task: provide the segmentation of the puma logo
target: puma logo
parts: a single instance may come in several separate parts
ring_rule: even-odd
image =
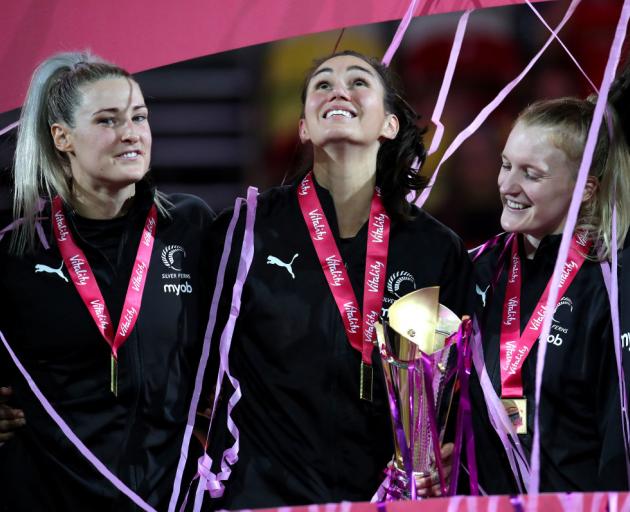
[[[45,272],[58,275],[61,278],[66,282],[69,282],[67,278],[63,274],[62,270],[64,262],[63,263],[63,259],[59,268],[52,268],[46,265],[42,264],[35,264],[35,273]]]
[[[293,257],[289,263],[285,263],[274,256],[269,255],[267,258],[267,264],[280,266],[286,269],[294,280],[295,276],[292,269],[292,264],[299,255],[297,252]]]
[[[490,285],[487,286],[485,290],[483,290],[478,286],[480,285],[476,285],[476,293],[481,297],[483,306],[484,308],[486,305],[486,295]]]

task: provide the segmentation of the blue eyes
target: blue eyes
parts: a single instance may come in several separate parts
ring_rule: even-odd
[[[105,117],[96,120],[97,124],[107,127],[114,127],[118,125],[122,121],[115,117]],[[148,117],[146,114],[140,114],[132,116],[132,121],[137,124],[147,121]]]

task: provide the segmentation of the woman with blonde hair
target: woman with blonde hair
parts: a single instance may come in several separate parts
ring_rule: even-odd
[[[597,141],[568,258],[561,277],[557,303],[548,337],[540,406],[541,472],[540,491],[590,491],[628,488],[621,425],[619,385],[617,377],[609,301],[599,262],[608,259],[623,243],[630,224],[630,155],[612,108],[608,108]],[[536,101],[518,116],[503,150],[498,182],[503,207],[501,224],[505,232],[473,257],[478,293],[484,295],[477,306],[486,368],[494,389],[503,404],[528,458],[533,438],[536,355],[552,273],[594,110],[594,102],[573,98]],[[486,436],[481,427],[477,434],[478,452],[484,454],[480,468],[480,482],[489,493],[511,493],[517,490],[498,438]],[[613,239],[611,226],[614,207],[617,215],[617,240]],[[479,406],[479,420],[484,420],[485,407]]]
[[[202,200],[186,195],[165,196],[156,191],[148,179],[152,141],[147,108],[138,83],[125,70],[86,53],[64,53],[49,58],[35,70],[20,119],[14,166],[13,231],[0,242],[0,294],[8,299],[0,313],[0,329],[26,371],[71,430],[114,475],[155,508],[164,508],[169,497],[183,434],[208,306],[208,279],[200,264],[204,258],[204,236],[213,216]],[[0,481],[3,485],[1,510],[126,510],[134,505],[81,456],[47,413],[3,348],[0,352],[0,385],[13,388],[9,404],[25,414],[27,421],[0,449]]]

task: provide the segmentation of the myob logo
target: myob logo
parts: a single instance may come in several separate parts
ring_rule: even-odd
[[[181,294],[192,294],[193,289],[189,282],[185,281],[184,283],[176,284],[164,284],[163,289],[164,293],[171,293],[177,296]]]

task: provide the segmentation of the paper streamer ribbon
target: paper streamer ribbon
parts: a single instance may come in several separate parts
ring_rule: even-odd
[[[156,512],[155,509],[143,500],[105,466],[87,447],[74,433],[72,430],[56,411],[38,387],[28,372],[19,360],[9,345],[3,333],[0,330],[0,338],[2,342],[14,363],[26,381],[28,385],[45,410],[61,430],[68,439],[87,460],[95,467],[98,472],[108,480],[122,493],[129,497],[137,506],[146,511]]]
[[[628,21],[630,17],[630,0],[624,0],[601,86],[588,135],[573,195],[564,229],[551,283],[551,287],[547,303],[547,313],[544,320],[540,340],[546,340],[550,330],[554,309],[557,299],[560,276],[568,255],[570,241],[572,237],[581,204],[582,196],[592,161],[595,146],[606,106],[609,89],[614,78],[627,28]],[[534,436],[531,459],[531,476],[529,492],[536,495],[539,491],[540,473],[540,441],[539,418],[539,405],[545,354],[547,343],[539,343],[537,358],[534,414]]]
[[[0,130],[0,136],[1,136],[10,131],[13,129],[18,127],[20,123],[20,121],[16,121],[16,122],[10,124],[1,129]]]
[[[592,88],[595,93],[599,93],[598,89],[584,70],[563,42],[558,35],[556,31],[553,30],[535,7],[530,0],[524,0],[527,4],[532,10],[540,20],[545,27],[550,31],[552,35],[562,47],[584,77],[588,82]]]
[[[473,322],[472,352],[473,362],[478,376],[485,400],[490,421],[504,447],[506,454],[520,494],[526,493],[529,487],[530,471],[528,460],[524,452],[517,434],[491,382],[486,368],[479,326],[476,317]]]
[[[408,193],[407,200],[414,202],[420,208],[426,201],[436,180],[443,163],[450,158],[463,143],[466,140],[476,132],[494,110],[498,107],[509,94],[520,82],[539,59],[554,39],[552,35],[519,75],[502,89],[494,99],[487,105],[480,112],[470,125],[457,135],[453,141],[446,150],[431,177],[427,186],[415,200],[415,192]],[[581,0],[572,0],[572,1],[563,18],[556,28],[555,33],[559,32],[570,18],[579,4]]]
[[[210,472],[205,476],[200,473],[195,496],[193,511],[197,512],[201,509],[205,490],[209,491],[212,497],[222,497],[224,490],[224,483],[229,477],[231,473],[231,466],[237,462],[239,449],[239,431],[232,418],[232,410],[241,398],[242,394],[239,381],[232,375],[229,369],[229,353],[236,321],[240,312],[242,290],[253,260],[254,252],[254,229],[258,192],[256,188],[249,187],[247,195],[247,208],[244,237],[239,262],[236,279],[233,289],[230,314],[220,340],[220,365],[212,413],[206,439],[206,450],[213,418],[216,410],[223,374],[229,379],[234,391],[228,402],[227,411],[227,422],[228,430],[234,439],[233,445],[225,450],[220,461],[221,471],[217,476]]]
[[[428,155],[432,154],[438,149],[443,137],[445,127],[440,120],[443,112],[447,96],[451,86],[455,70],[456,64],[458,60],[468,21],[472,10],[466,10],[459,19],[447,66],[436,104],[431,119],[436,128],[428,151]]]
[[[400,23],[392,40],[382,60],[382,64],[387,67],[389,66],[394,55],[398,49],[402,41],[404,35],[413,17],[415,10],[417,0],[411,0],[406,12]]]
[[[43,217],[37,217],[35,220],[35,228],[41,243],[45,250],[49,250],[50,248],[49,244],[40,221],[48,219]],[[15,229],[20,225],[24,223],[24,218],[20,218],[12,222],[0,231],[0,241],[3,239],[5,234]],[[45,206],[46,202],[43,198],[39,198],[37,203],[36,210],[37,212],[41,212]]]
[[[197,371],[191,404],[189,410],[187,423],[182,444],[181,454],[179,460],[168,510],[174,511],[179,497],[182,479],[186,463],[190,441],[192,435],[206,368],[210,352],[212,336],[216,324],[218,307],[224,283],[226,269],[230,254],[233,235],[241,210],[242,198],[237,198],[234,208],[233,215],[228,226],[216,279],[216,283],[211,303],[209,318],[204,337],[203,347],[199,365]],[[217,400],[219,394],[217,387],[211,417],[214,416]],[[228,361],[220,361],[220,368],[225,368]]]

